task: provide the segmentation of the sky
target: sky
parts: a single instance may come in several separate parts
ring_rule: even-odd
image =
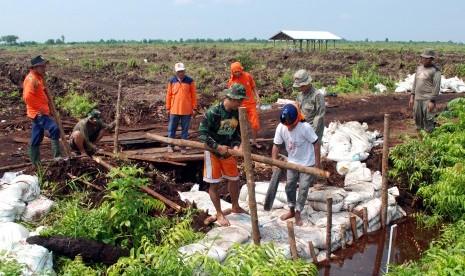
[[[465,0],[445,0],[441,1],[423,0],[326,0],[178,0],[42,0],[38,1],[24,0],[0,0],[0,37],[6,35],[17,35],[20,41],[29,41],[44,42],[49,39],[59,39],[63,35],[66,42],[97,41],[101,39],[132,40],[152,39],[173,40],[202,38],[221,39],[229,38],[266,39],[283,30],[312,31],[327,31],[348,40],[392,41],[449,41],[465,43]]]

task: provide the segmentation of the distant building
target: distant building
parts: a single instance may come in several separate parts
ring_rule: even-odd
[[[269,40],[273,40],[276,45],[276,41],[284,41],[288,44],[292,40],[294,49],[300,49],[301,53],[303,50],[303,41],[307,41],[306,50],[309,50],[309,46],[316,50],[316,44],[318,44],[318,49],[321,49],[323,44],[325,45],[325,49],[329,48],[328,47],[328,42],[333,41],[334,47],[336,40],[341,40],[342,38],[329,32],[325,31],[297,31],[283,30],[278,33],[272,36]],[[299,45],[296,45],[298,41]]]

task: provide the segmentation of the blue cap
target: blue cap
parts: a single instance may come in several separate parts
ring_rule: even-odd
[[[288,126],[288,125],[292,125],[296,120],[298,115],[298,111],[296,107],[292,104],[286,104],[282,109],[280,115],[280,119],[281,123]]]

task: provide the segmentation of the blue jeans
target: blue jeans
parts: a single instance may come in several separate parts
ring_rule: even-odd
[[[191,115],[170,115],[168,127],[168,137],[171,138],[175,138],[176,132],[179,122],[181,122],[181,130],[182,128],[181,135],[181,139],[187,139],[188,135],[188,130],[190,125]]]
[[[39,146],[43,140],[44,134],[45,129],[49,132],[51,141],[52,140],[59,140],[60,135],[60,131],[56,123],[47,115],[43,115],[41,116],[37,115],[34,119],[33,121],[32,134],[30,142],[30,147]]]

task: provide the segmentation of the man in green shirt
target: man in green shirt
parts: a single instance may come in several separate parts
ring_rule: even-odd
[[[435,121],[434,123],[436,102],[437,97],[440,91],[441,73],[439,68],[432,63],[435,57],[435,53],[433,49],[425,49],[421,55],[421,64],[423,65],[418,66],[416,71],[409,103],[409,108],[413,107],[414,113],[415,123],[417,131],[423,129],[428,132],[434,131],[435,126]]]
[[[210,184],[209,193],[211,199],[217,213],[216,215],[218,223],[225,227],[231,225],[223,213],[220,202],[219,186],[223,179],[227,180],[232,206],[231,210],[235,213],[241,213],[245,212],[239,205],[238,201],[239,197],[239,173],[235,158],[228,154],[228,149],[239,149],[241,142],[238,108],[241,106],[242,102],[246,96],[245,87],[238,83],[234,83],[230,88],[225,90],[226,94],[226,98],[220,103],[210,108],[205,114],[201,121],[199,128],[199,139],[217,152],[204,151],[204,175],[203,180]]]
[[[89,113],[87,118],[80,120],[75,126],[71,135],[70,144],[71,148],[82,155],[87,157],[90,155],[87,153],[94,153],[98,150],[95,144],[100,141],[105,134],[110,131],[114,128],[116,123],[107,124],[103,122],[101,118],[101,112],[95,109],[90,113]]]

